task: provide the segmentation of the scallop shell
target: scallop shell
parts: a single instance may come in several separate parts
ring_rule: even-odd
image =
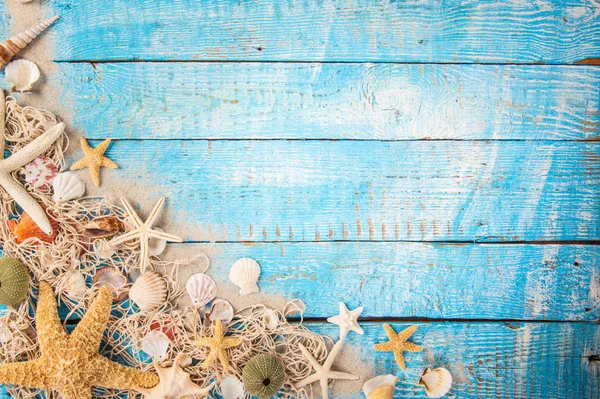
[[[263,315],[263,322],[268,330],[274,330],[279,324],[279,318],[277,314],[274,310],[270,309],[266,309]]]
[[[141,349],[153,358],[159,360],[164,360],[166,357],[169,345],[170,345],[171,341],[167,335],[161,331],[153,330],[148,333],[141,341]]]
[[[73,299],[80,300],[84,296],[87,289],[85,280],[85,276],[79,271],[77,270],[71,272],[68,279],[67,286],[67,295]]]
[[[102,238],[107,238],[112,236],[116,234],[124,228],[123,223],[115,217],[111,216],[107,216],[94,219],[85,225],[83,232],[86,236],[93,239]]]
[[[58,19],[58,14],[30,28],[25,31],[20,33],[1,43],[0,44],[0,69],[4,68],[5,65],[11,61],[11,59],[23,49],[40,34]]]
[[[157,256],[161,254],[166,249],[167,241],[167,240],[154,237],[151,237],[149,241],[148,248],[149,254],[155,256]],[[164,232],[164,230],[160,228],[156,227],[152,229],[160,232]]]
[[[112,291],[113,301],[117,302],[123,300],[127,295],[127,278],[118,268],[111,266],[106,266],[97,270],[93,280],[94,285],[100,286],[108,286]]]
[[[224,323],[228,323],[232,321],[234,315],[234,311],[231,303],[226,300],[222,299],[215,299],[212,304],[210,311],[206,313],[206,318],[212,322],[219,319]]]
[[[203,308],[216,297],[217,288],[213,279],[204,273],[197,273],[189,277],[186,283],[186,290],[194,306],[198,308]]]
[[[0,260],[0,304],[16,307],[20,303],[28,296],[29,288],[29,277],[27,269],[19,260],[7,257],[2,257]]]
[[[7,64],[5,68],[5,78],[12,86],[12,91],[17,91],[21,92],[31,91],[33,84],[39,80],[40,76],[40,70],[36,64],[26,59],[18,59]]]
[[[85,185],[81,179],[75,174],[71,172],[64,172],[59,174],[54,178],[53,183],[54,194],[53,197],[54,202],[59,203],[79,198],[83,196],[85,192]]]
[[[220,385],[221,393],[223,399],[242,399],[245,397],[245,393],[243,383],[239,379],[234,376],[228,376],[222,380]]]
[[[283,385],[285,378],[285,369],[278,357],[274,355],[265,354],[261,354],[253,357],[248,361],[244,367],[242,375],[243,384],[245,389],[250,395],[263,399],[269,398],[277,393]]]
[[[234,284],[240,288],[240,294],[242,296],[258,292],[259,290],[257,282],[261,272],[261,269],[259,265],[255,260],[248,258],[242,258],[233,263],[229,274],[229,278]]]
[[[421,378],[420,384],[425,386],[426,394],[429,398],[440,398],[446,395],[452,387],[452,376],[447,369],[440,367],[433,370],[427,368]]]
[[[26,182],[30,184],[37,189],[49,187],[58,173],[58,169],[55,163],[49,158],[45,156],[39,156],[24,167],[25,177]]]
[[[21,244],[26,240],[30,238],[36,238],[43,242],[49,243],[53,242],[58,232],[57,233],[58,223],[51,217],[48,218],[52,228],[52,234],[47,234],[39,228],[39,227],[27,213],[23,213],[19,221],[11,220],[8,221],[8,225],[14,237],[17,244]]]
[[[363,391],[367,399],[393,399],[394,395],[395,386],[398,380],[396,376],[388,374],[389,375],[381,375],[373,378],[365,382],[363,386]]]
[[[152,310],[162,305],[167,300],[167,286],[166,282],[161,275],[155,272],[145,272],[139,276],[129,291],[129,297],[141,310],[148,311]]]

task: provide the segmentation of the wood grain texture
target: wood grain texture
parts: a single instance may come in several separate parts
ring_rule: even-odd
[[[93,1],[51,0],[46,2],[48,9],[61,14],[62,19],[51,33],[56,38],[56,60],[210,60],[303,61],[356,61],[472,63],[571,63],[600,55],[600,7],[596,0],[564,0],[514,1],[496,0],[410,1],[376,0],[292,0],[288,1],[188,0],[115,0]]]
[[[595,240],[600,238],[600,178],[600,147],[594,143],[418,141],[389,142],[315,141],[168,141],[119,141],[110,147],[108,154],[122,169],[103,173],[103,178],[135,183],[137,190],[126,193],[133,202],[143,199],[142,209],[149,209],[153,204],[151,196],[162,194],[169,198],[172,225],[167,228],[190,241],[284,241],[379,240],[474,241]]]
[[[229,281],[228,274],[232,264],[239,258],[250,257],[260,262],[262,271],[259,283],[262,294],[287,298],[300,298],[306,303],[306,317],[324,318],[337,314],[340,300],[352,307],[364,306],[363,318],[396,318],[560,320],[597,320],[600,316],[600,247],[571,245],[435,245],[416,243],[371,243],[338,242],[330,243],[202,244],[169,245],[167,256],[176,259],[191,259],[200,253],[210,254],[211,266],[208,272],[217,282],[222,295],[239,307],[247,306],[248,300],[256,302],[265,298],[239,297],[235,286]],[[188,277],[199,272],[203,263],[199,261],[181,268],[178,274],[179,285],[183,288]]]
[[[186,139],[208,138],[213,139],[381,139],[385,140],[428,139],[597,140],[600,123],[600,69],[587,67],[527,66],[349,64],[229,63],[118,63],[114,64],[61,64],[58,75],[52,78],[59,87],[77,87],[63,92],[62,101],[73,113],[73,124],[91,138]]]

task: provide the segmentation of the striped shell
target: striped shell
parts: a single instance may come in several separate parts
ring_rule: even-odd
[[[81,179],[75,174],[71,172],[63,172],[56,176],[53,181],[53,187],[54,193],[53,198],[54,202],[59,203],[64,202],[82,197],[85,192],[85,185]]]
[[[57,15],[30,28],[25,31],[18,34],[5,41],[0,43],[0,70],[17,54],[47,28],[59,18]]]
[[[203,273],[197,273],[189,277],[186,283],[186,290],[194,306],[198,308],[203,308],[216,297],[217,289],[216,284],[212,278]]]
[[[261,272],[261,269],[259,265],[255,260],[248,258],[242,258],[233,263],[229,273],[229,278],[234,284],[240,288],[240,294],[242,296],[258,292],[259,290],[257,282]]]
[[[396,376],[390,374],[388,375],[383,375],[377,376],[365,382],[363,386],[363,391],[367,399],[393,399],[394,396],[395,386],[398,380]]]
[[[242,378],[245,390],[252,396],[258,397],[260,399],[267,399],[274,395],[282,388],[285,378],[285,369],[278,357],[274,355],[265,354],[261,354],[255,356],[248,361],[243,370]]]
[[[168,336],[164,333],[160,331],[156,330],[151,330],[141,341],[141,349],[153,358],[158,360],[162,360],[166,358],[167,354],[168,348],[171,342]]]
[[[45,156],[39,156],[24,167],[25,177],[25,181],[37,189],[49,187],[58,173],[58,169],[55,163],[49,158]]]
[[[106,286],[112,290],[113,301],[117,302],[123,300],[127,295],[127,278],[118,268],[111,266],[105,266],[97,270],[93,278],[93,283],[99,287]]]
[[[130,289],[129,294],[130,299],[142,310],[146,311],[150,311],[162,305],[167,300],[167,286],[166,282],[161,275],[155,272],[145,272],[139,276],[133,285]]]
[[[29,286],[29,277],[27,269],[21,262],[16,259],[7,257],[0,258],[0,304],[16,307],[21,302],[28,296]]]
[[[420,384],[425,386],[426,394],[429,398],[440,398],[446,395],[449,391],[452,385],[452,376],[447,369],[440,367],[433,370],[427,369],[424,373],[421,378]]]

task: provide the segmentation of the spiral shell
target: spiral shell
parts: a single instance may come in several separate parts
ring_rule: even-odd
[[[189,277],[186,283],[186,290],[194,306],[198,308],[203,308],[216,297],[217,287],[213,279],[204,273],[197,273]]]
[[[97,270],[93,278],[94,285],[100,286],[108,286],[112,291],[113,301],[117,302],[123,300],[127,295],[127,291],[126,287],[127,283],[127,278],[118,268],[111,266],[106,266]]]
[[[1,43],[0,44],[0,69],[4,68],[5,65],[10,62],[13,57],[17,54],[60,17],[57,15],[30,28],[25,31],[20,33]]]
[[[363,387],[363,391],[367,399],[393,399],[394,395],[395,386],[398,380],[397,376],[391,375],[380,375],[369,380],[364,383]]]
[[[63,172],[56,176],[53,181],[53,187],[54,193],[53,198],[54,202],[59,203],[64,202],[82,197],[85,192],[85,185],[81,179],[75,174],[71,172]]]
[[[150,311],[162,305],[167,300],[167,286],[166,282],[161,275],[155,272],[145,272],[139,276],[133,285],[130,289],[129,294],[130,299],[142,310],[146,311]]]
[[[234,284],[240,288],[240,295],[244,296],[250,294],[258,292],[259,290],[257,282],[261,272],[261,269],[259,265],[255,260],[248,258],[242,258],[233,263],[229,274],[229,278]]]
[[[243,370],[242,378],[244,387],[249,394],[260,399],[267,399],[274,395],[282,388],[285,378],[285,369],[278,357],[274,355],[265,354],[261,354],[253,357],[248,361]]]
[[[440,367],[433,370],[429,369],[425,370],[425,371],[421,378],[420,384],[425,386],[426,395],[431,398],[440,398],[446,395],[449,391],[452,385],[452,376],[447,369]]]
[[[21,302],[28,296],[29,286],[29,277],[27,269],[21,262],[16,259],[7,257],[2,257],[0,260],[0,304],[16,307]]]
[[[165,359],[167,354],[168,348],[171,342],[167,335],[161,331],[155,330],[151,330],[141,341],[141,349],[146,353],[157,360],[161,360]]]
[[[58,168],[51,159],[45,156],[39,156],[24,167],[25,177],[25,181],[37,189],[49,187],[58,173]]]
[[[67,284],[67,295],[73,299],[80,300],[85,294],[87,288],[86,287],[85,276],[80,271],[76,270],[70,273]]]

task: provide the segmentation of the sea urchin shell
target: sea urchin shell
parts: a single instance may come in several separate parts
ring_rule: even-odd
[[[263,399],[269,398],[277,393],[283,385],[285,378],[285,371],[284,367],[276,355],[263,354],[253,356],[244,367],[242,377],[244,386],[246,390],[250,395]]]
[[[15,307],[17,305],[27,297],[29,289],[29,276],[26,268],[21,262],[16,259],[7,257],[0,258],[0,303],[6,305]]]

